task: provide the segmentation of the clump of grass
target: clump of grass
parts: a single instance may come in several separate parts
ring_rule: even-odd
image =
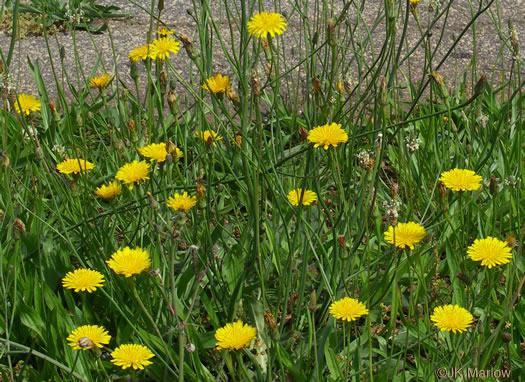
[[[373,22],[365,22],[364,3],[297,1],[263,11],[256,2],[222,3],[216,9],[206,2],[193,2],[194,34],[190,36],[163,27],[163,3],[151,2],[149,30],[144,32],[143,44],[130,53],[130,73],[105,73],[100,64],[86,70],[68,102],[59,77],[54,84],[44,84],[38,63],[29,63],[40,95],[23,96],[11,89],[3,93],[0,134],[2,167],[0,287],[2,291],[3,349],[2,377],[88,381],[127,378],[158,381],[259,380],[434,380],[463,369],[465,378],[485,376],[520,379],[525,307],[519,298],[524,284],[523,239],[523,66],[513,37],[494,21],[503,38],[502,58],[511,53],[510,72],[504,59],[491,77],[479,75],[475,57],[455,90],[442,69],[457,45],[493,2],[473,8],[470,21],[441,59],[426,30],[446,23],[451,2],[423,12],[423,2],[384,2]],[[409,65],[417,51],[424,53],[416,71]],[[418,36],[414,47],[408,45],[407,32]],[[216,70],[218,57],[223,57],[225,70]],[[176,61],[188,67],[185,72],[176,71]],[[49,97],[53,86],[58,98]]]

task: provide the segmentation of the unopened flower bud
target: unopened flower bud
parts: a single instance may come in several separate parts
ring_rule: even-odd
[[[310,301],[309,299],[308,309],[314,314],[317,309],[317,297],[315,289],[314,289],[310,295]]]
[[[160,73],[159,78],[160,84],[163,86],[167,86],[168,80],[167,73],[165,69],[163,69]]]
[[[152,192],[147,192],[146,194],[149,200],[150,206],[153,209],[157,209],[159,208],[159,204],[151,193]]]
[[[24,223],[21,219],[17,218],[16,218],[13,224],[15,231],[23,235],[24,235],[26,231],[26,227]]]
[[[136,129],[135,122],[131,119],[127,121],[127,126],[130,132],[133,133],[134,133]]]
[[[431,78],[436,85],[437,85],[439,94],[441,97],[445,99],[449,97],[449,95],[447,87],[444,82],[443,78],[441,75],[438,71],[433,71],[430,75]]]
[[[498,185],[499,179],[492,175],[490,179],[489,188],[490,193],[494,196],[497,194],[498,190]]]
[[[167,95],[167,101],[170,107],[176,104],[177,100],[177,94],[175,91],[171,90],[170,90]]]
[[[135,81],[137,81],[139,77],[139,73],[138,70],[137,65],[135,62],[131,62],[130,71],[130,77]]]
[[[313,90],[315,94],[321,94],[322,89],[320,79],[316,77],[315,76],[312,80],[312,84]]]

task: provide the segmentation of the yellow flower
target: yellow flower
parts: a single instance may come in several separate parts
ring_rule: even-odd
[[[160,36],[168,36],[173,34],[175,32],[173,31],[172,31],[163,26],[158,31],[157,29],[157,34]]]
[[[249,346],[251,342],[256,336],[256,328],[246,324],[239,320],[233,323],[227,323],[224,327],[217,329],[215,336],[216,342],[216,349],[221,350],[225,349],[230,350],[238,350]]]
[[[316,148],[323,145],[325,150],[329,150],[328,149],[331,144],[334,148],[341,143],[346,143],[348,140],[348,136],[346,132],[342,129],[342,124],[334,123],[316,127],[308,132],[307,138],[309,142],[314,143],[314,148]]]
[[[40,100],[32,95],[20,94],[17,99],[14,106],[15,110],[19,113],[24,113],[29,116],[31,110],[35,112],[40,110],[41,104]]]
[[[134,184],[146,179],[149,179],[148,175],[150,171],[150,164],[144,161],[139,162],[135,160],[132,162],[126,164],[119,169],[115,177],[116,179],[121,181],[126,184],[129,184],[130,191],[133,188]]]
[[[281,36],[286,29],[287,24],[285,20],[281,14],[275,13],[262,12],[252,16],[250,20],[247,24],[247,28],[250,35],[255,36],[259,38],[266,38],[269,33],[273,38],[276,34]]]
[[[164,37],[154,40],[150,49],[151,54],[151,58],[159,60],[164,60],[170,56],[170,52],[177,54],[180,48],[180,43],[175,41],[172,37]]]
[[[137,62],[140,60],[146,60],[147,58],[151,58],[151,50],[150,46],[146,44],[146,45],[141,46],[136,48],[129,53],[129,57],[132,62]]]
[[[168,142],[166,148],[168,154],[171,155],[174,151],[175,153],[175,154],[178,158],[182,158],[183,157],[183,153],[173,142],[169,141]]]
[[[115,181],[114,181],[112,182],[111,182],[107,185],[103,185],[99,187],[95,190],[95,194],[100,198],[107,200],[111,199],[118,195],[121,192],[122,186],[120,185]]]
[[[410,3],[415,4],[419,3],[421,0],[410,0]]]
[[[310,205],[317,200],[317,194],[314,192],[310,190],[306,190],[305,189],[304,194],[302,189],[298,188],[289,192],[287,196],[288,199],[293,206],[298,206],[301,199],[301,195],[302,193],[302,202],[301,204],[306,206]]]
[[[151,365],[152,363],[149,359],[155,356],[148,347],[142,345],[134,344],[124,344],[126,345],[121,345],[112,352],[111,355],[112,357],[111,362],[116,365],[124,369],[132,367],[135,370],[139,369],[143,370],[145,366]]]
[[[217,94],[221,93],[225,93],[229,92],[230,88],[230,80],[229,76],[223,76],[219,73],[207,79],[201,87],[211,93]]]
[[[384,233],[384,237],[387,242],[396,246],[403,249],[408,246],[412,250],[414,249],[414,245],[422,240],[426,236],[426,232],[423,226],[417,223],[413,222],[409,222],[407,223],[400,223],[394,227],[390,226],[386,232]]]
[[[105,88],[111,79],[110,75],[106,73],[101,76],[98,76],[91,79],[89,83],[90,87],[95,87],[99,89],[101,89]]]
[[[182,195],[177,193],[175,193],[174,197],[169,197],[168,199],[167,206],[174,209],[175,211],[182,210],[186,212],[196,205],[198,199],[194,196],[190,197],[185,191]]]
[[[484,239],[476,239],[472,245],[468,247],[467,254],[474,261],[481,261],[481,266],[486,266],[490,269],[495,266],[509,263],[512,258],[512,251],[505,241],[501,241],[495,238],[489,236]]]
[[[367,315],[369,311],[364,304],[355,299],[347,297],[341,299],[332,303],[329,308],[329,313],[337,319],[350,322],[356,320],[362,316]]]
[[[203,131],[200,131],[196,133],[196,137],[201,139],[207,143],[211,143],[217,140],[222,140],[223,138],[222,136],[218,135],[215,131],[211,130],[207,130]]]
[[[161,143],[157,144],[153,143],[153,144],[148,145],[138,149],[139,153],[143,156],[152,160],[156,160],[157,162],[161,162],[165,161],[168,153],[166,147],[166,143]]]
[[[65,174],[69,174],[73,173],[74,174],[91,170],[96,166],[87,160],[75,158],[76,159],[69,159],[65,160],[57,165],[56,168],[59,172]]]
[[[80,268],[75,270],[72,272],[68,272],[62,280],[62,284],[64,288],[70,289],[74,289],[75,292],[86,291],[90,293],[94,292],[98,287],[102,287],[104,284],[104,276],[97,271],[89,269],[84,269]]]
[[[97,347],[101,348],[106,345],[110,342],[111,337],[105,329],[104,327],[93,325],[85,325],[77,328],[71,332],[67,339],[69,346],[76,350],[88,350]]]
[[[455,169],[447,171],[442,173],[439,179],[446,187],[451,189],[455,191],[473,191],[479,189],[481,185],[482,177],[478,175],[473,171],[469,170],[455,168]]]
[[[140,273],[149,269],[151,265],[151,260],[148,252],[139,247],[132,249],[126,247],[120,250],[119,250],[112,254],[111,259],[106,261],[109,267],[117,274],[122,274],[127,278]]]
[[[452,331],[453,333],[466,331],[468,327],[470,327],[473,321],[473,315],[465,309],[457,305],[446,305],[444,306],[436,307],[430,318],[441,331]]]

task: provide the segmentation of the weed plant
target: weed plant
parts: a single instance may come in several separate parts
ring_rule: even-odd
[[[25,98],[9,85],[16,29],[9,50],[2,52],[3,89],[0,116],[1,161],[0,372],[3,381],[124,381],[434,381],[451,378],[517,381],[524,378],[525,302],[521,298],[525,269],[523,254],[525,199],[523,195],[525,106],[523,62],[515,29],[500,19],[499,1],[467,1],[470,18],[449,48],[442,39],[454,1],[383,1],[374,20],[366,10],[371,2],[305,0],[264,2],[258,1],[192,1],[193,35],[185,35],[163,22],[164,1],[149,4],[150,22],[142,50],[133,51],[130,73],[108,73],[101,60],[64,84],[58,76],[63,61],[50,56],[55,83],[44,83],[39,62],[28,61],[38,93]],[[472,36],[475,50],[477,20],[489,16],[501,42],[500,59],[491,72],[481,73],[476,52],[461,71],[457,87],[440,72],[467,36]],[[216,71],[218,58],[227,63],[227,71]],[[183,73],[174,69],[174,61],[188,65]],[[52,14],[42,13],[41,22],[47,26]],[[269,11],[265,22],[252,17]],[[53,42],[43,28],[48,51]],[[79,276],[77,269],[93,270]]]

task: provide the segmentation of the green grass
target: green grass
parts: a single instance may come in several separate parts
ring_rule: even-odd
[[[68,82],[43,83],[38,62],[28,62],[40,95],[41,111],[19,115],[14,109],[17,91],[4,93],[0,118],[2,165],[0,172],[0,297],[0,374],[3,380],[52,381],[82,380],[203,381],[313,381],[433,381],[462,368],[464,380],[486,377],[509,381],[524,378],[525,304],[521,298],[525,269],[523,254],[525,199],[523,194],[525,110],[523,62],[511,33],[499,16],[497,2],[472,3],[471,21],[442,58],[437,59],[434,37],[432,43],[424,36],[430,24],[442,25],[453,2],[444,2],[432,12],[426,12],[427,2],[407,9],[407,2],[385,2],[373,23],[364,22],[362,2],[339,2],[311,0],[286,3],[287,31],[265,43],[247,33],[247,21],[259,11],[259,2],[194,2],[192,43],[162,63],[151,60],[137,63],[131,74],[116,73],[105,90],[89,89],[89,79],[103,73],[101,60]],[[453,90],[437,75],[467,33],[476,37],[475,23],[481,15],[489,15],[502,41],[501,60],[483,79],[475,54]],[[142,159],[136,148],[169,140],[183,151],[182,159],[171,154],[164,163],[153,162],[149,179],[107,202],[95,196],[95,188],[112,180],[123,164]],[[513,257],[510,263],[489,269],[467,257],[467,247],[488,235],[511,243]],[[112,271],[105,263],[114,252],[127,246],[144,248],[152,257],[151,271],[127,278]],[[247,349],[216,351],[215,330],[240,319],[257,329],[257,338]],[[474,315],[474,324],[463,333],[441,332],[429,319],[435,307],[457,303]],[[111,363],[110,353],[121,344],[144,344],[156,355],[143,371],[122,370]],[[97,352],[72,350],[65,338],[81,325],[99,325],[108,330],[112,341]],[[383,238],[392,221],[421,223],[428,234],[413,250],[395,248]],[[473,170],[484,178],[480,190],[457,193],[440,187],[440,174],[455,167]],[[85,266],[103,273],[106,284],[92,293],[76,293],[61,286],[66,273]],[[340,123],[349,136],[348,142],[325,151],[305,141],[306,131],[331,122]],[[201,86],[214,73],[214,57],[225,57],[235,96],[209,95]],[[351,323],[341,323],[329,314],[330,303],[347,296],[360,300],[370,313]],[[194,194],[202,184],[198,204],[186,213],[167,208],[166,200],[176,192]],[[95,163],[94,170],[76,175],[60,174],[55,166],[65,159],[79,157]],[[310,206],[293,207],[286,196],[295,187],[316,191],[319,200]],[[150,29],[143,42],[153,42],[164,9],[154,1],[150,9]],[[195,137],[195,132],[212,129],[224,138],[210,145]],[[7,74],[16,44],[14,37],[8,52],[0,51]],[[420,36],[415,49],[408,45],[406,34],[415,29]],[[413,71],[415,51],[426,53],[417,73]],[[61,61],[51,56],[55,73],[61,72]],[[173,62],[188,65],[185,73],[176,72]],[[266,11],[284,13],[278,1]]]

